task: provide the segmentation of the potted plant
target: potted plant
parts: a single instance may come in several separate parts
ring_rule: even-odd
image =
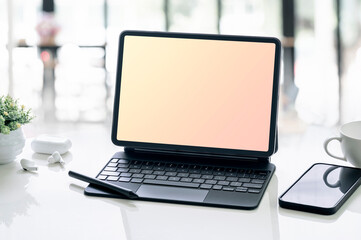
[[[0,99],[0,164],[8,163],[15,160],[16,156],[20,154],[25,144],[25,137],[22,130],[21,126],[30,122],[34,118],[31,114],[31,109],[26,110],[24,105],[19,106],[18,100],[13,98],[9,96],[1,96]]]

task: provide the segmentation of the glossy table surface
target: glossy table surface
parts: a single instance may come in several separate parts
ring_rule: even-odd
[[[325,139],[330,136],[334,136],[336,132],[333,128],[308,127],[304,132],[280,135],[279,150],[272,158],[272,162],[276,165],[277,169],[259,207],[254,210],[239,210],[161,203],[84,196],[83,191],[87,184],[71,178],[67,174],[69,169],[92,176],[96,175],[114,152],[122,150],[111,143],[109,127],[101,125],[78,125],[59,125],[24,129],[28,139],[22,154],[12,163],[0,166],[0,239],[158,239],[344,239],[361,239],[361,231],[358,227],[361,222],[361,189],[357,190],[335,215],[326,216],[283,209],[278,206],[278,197],[307,169],[314,163],[319,162],[348,165],[331,158],[325,153],[322,146]],[[57,164],[49,165],[46,160],[48,156],[32,152],[30,145],[31,139],[41,133],[48,133],[69,138],[73,144],[71,150],[63,156],[67,163],[63,166]],[[34,160],[39,167],[38,173],[22,171],[19,161],[22,157]]]

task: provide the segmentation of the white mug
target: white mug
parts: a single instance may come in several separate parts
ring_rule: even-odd
[[[334,158],[349,162],[356,167],[361,168],[361,121],[357,121],[353,122],[347,123],[340,127],[340,137],[334,137],[327,139],[324,143],[324,148],[327,154]],[[337,156],[331,153],[328,149],[328,145],[332,140],[336,140],[340,142],[342,151],[345,156]]]

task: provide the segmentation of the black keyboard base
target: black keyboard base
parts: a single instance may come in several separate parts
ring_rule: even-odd
[[[167,182],[144,179],[144,182],[140,184],[131,182],[109,181],[115,184],[131,189],[136,192],[140,197],[138,200],[186,204],[217,207],[243,209],[253,209],[257,208],[260,202],[270,180],[275,170],[275,166],[269,162],[257,163],[246,162],[236,163],[234,162],[229,164],[229,168],[244,169],[251,171],[265,171],[268,173],[264,180],[263,186],[259,189],[245,188],[249,191],[236,191],[236,189],[242,190],[242,187],[230,187],[224,186],[224,189],[219,190],[209,189],[202,189],[191,184],[187,183],[186,187],[178,186],[178,182],[174,181]],[[123,198],[119,194],[95,187],[90,184],[84,191],[85,194],[89,196],[95,196],[117,198]],[[134,157],[122,152],[114,154],[113,158],[125,158],[131,161],[135,159],[135,160],[139,161],[138,156]],[[153,161],[157,160],[156,162],[162,161],[164,159],[151,157],[150,159],[144,159],[143,155],[141,161]],[[182,163],[193,164],[194,161],[182,158]],[[235,180],[244,181],[243,175],[239,175]],[[254,186],[247,182],[245,186]],[[103,171],[106,167],[98,174],[98,178]],[[212,166],[217,167],[217,162]],[[224,162],[219,165],[224,167]],[[169,156],[167,160],[166,162],[169,162]],[[257,191],[254,193],[251,191],[253,190]]]

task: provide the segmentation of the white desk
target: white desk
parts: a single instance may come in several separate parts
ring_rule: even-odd
[[[33,159],[40,167],[38,173],[23,172],[18,161],[5,165],[0,165],[0,240],[23,239],[188,239],[356,239],[361,239],[361,231],[358,227],[361,222],[361,191],[359,188],[335,215],[325,216],[282,209],[278,205],[278,196],[288,188],[308,167],[317,162],[342,163],[327,157],[322,148],[323,139],[334,134],[334,130],[311,127],[303,134],[280,135],[280,150],[272,159],[277,168],[260,206],[255,210],[250,211],[137,201],[83,196],[83,190],[87,184],[68,177],[67,172],[71,169],[94,177],[115,151],[122,150],[111,143],[109,129],[98,125],[76,125],[72,126],[42,127],[25,129],[28,136],[32,137],[45,131],[55,133],[69,137],[73,143],[71,151],[64,156],[66,163],[64,167],[57,165],[47,165],[46,156],[32,153],[28,140],[21,157]]]

